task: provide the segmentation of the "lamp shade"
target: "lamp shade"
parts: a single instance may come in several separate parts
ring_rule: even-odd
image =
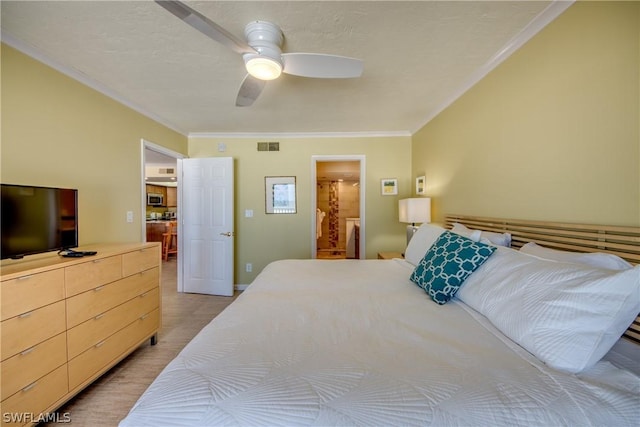
[[[399,221],[406,223],[427,223],[431,222],[431,202],[430,198],[420,197],[422,198],[411,198],[399,200]]]

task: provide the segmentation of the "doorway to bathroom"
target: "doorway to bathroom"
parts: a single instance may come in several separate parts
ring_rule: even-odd
[[[312,222],[313,227],[312,246],[312,257],[322,259],[365,259],[364,246],[364,180],[365,160],[363,155],[354,156],[313,156],[312,166],[314,187],[312,194],[313,199]]]

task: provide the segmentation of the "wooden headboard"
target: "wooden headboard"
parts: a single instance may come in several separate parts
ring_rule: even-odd
[[[445,218],[445,228],[452,228],[454,223],[460,223],[470,228],[503,233],[507,232],[512,235],[512,247],[517,249],[529,242],[534,242],[540,245],[555,249],[579,252],[600,252],[614,254],[634,264],[640,264],[640,227],[611,226],[523,220],[505,219],[448,214]],[[626,332],[624,336],[640,344],[640,314]]]

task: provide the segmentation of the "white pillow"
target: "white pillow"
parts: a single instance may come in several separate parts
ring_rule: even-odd
[[[427,223],[423,223],[417,230],[412,237],[405,251],[405,260],[416,266],[418,265],[428,250],[432,245],[445,230],[445,229],[439,226]]]
[[[632,265],[616,255],[604,253],[582,253],[565,251],[552,249],[540,246],[533,242],[529,242],[521,247],[520,251],[529,254],[545,259],[562,262],[569,262],[589,265],[595,267],[616,270],[622,270],[632,268]]]
[[[637,344],[625,338],[620,338],[602,359],[610,362],[617,367],[628,370],[634,373],[635,375],[640,377],[640,345]]]
[[[476,242],[480,241],[481,234],[481,230],[472,230],[463,225],[458,223],[454,223],[451,231],[457,234],[468,238]]]
[[[469,277],[455,296],[486,317],[507,336],[548,365],[559,370],[577,373],[593,365],[604,356],[634,320],[640,311],[640,267],[619,271],[593,268],[582,264],[561,263],[530,256],[514,250],[499,247],[493,255]]]
[[[492,244],[497,246],[511,247],[511,233],[501,233],[469,229],[469,228],[462,224],[454,223],[452,231],[467,237],[469,237],[473,240],[488,244]],[[475,239],[468,234],[472,234],[479,238]],[[474,233],[479,233],[477,234],[473,234]]]

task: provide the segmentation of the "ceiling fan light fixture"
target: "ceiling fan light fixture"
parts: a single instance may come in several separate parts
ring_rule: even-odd
[[[241,84],[236,100],[236,106],[241,107],[251,106],[260,94],[267,81],[277,79],[282,73],[302,77],[335,79],[336,78],[352,78],[361,77],[363,70],[362,60],[336,55],[299,52],[282,53],[284,35],[278,25],[265,21],[253,21],[246,24],[244,32],[246,43],[216,23],[179,0],[155,0],[159,5],[178,18],[203,34],[242,55],[248,73]]]
[[[282,72],[282,64],[271,58],[263,56],[256,56],[246,61],[246,68],[248,73],[254,77],[261,80],[273,80],[279,77]]]

